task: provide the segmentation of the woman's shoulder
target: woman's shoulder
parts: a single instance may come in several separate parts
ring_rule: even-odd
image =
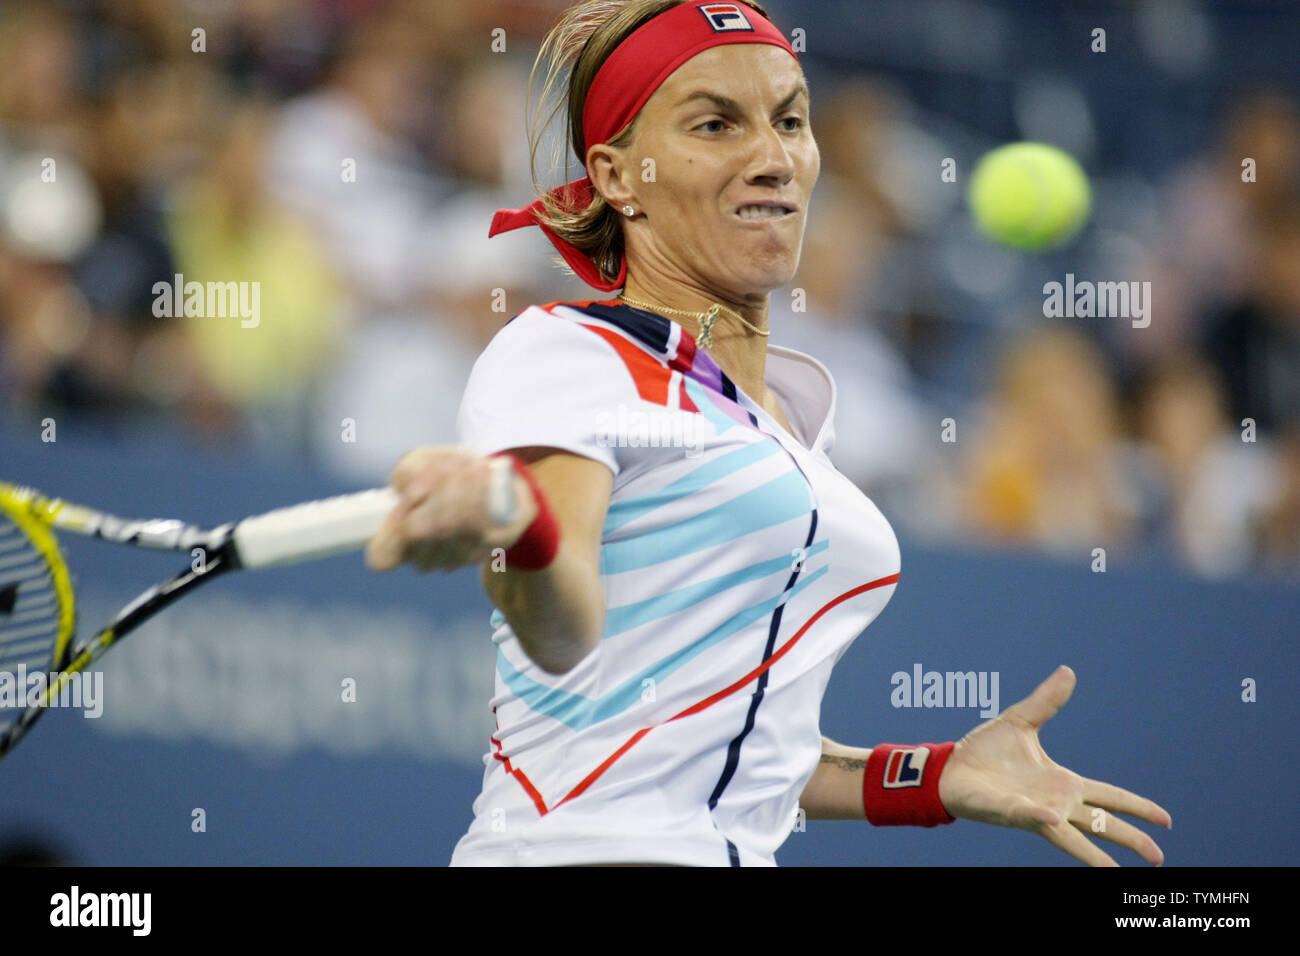
[[[552,349],[568,346],[600,353],[617,353],[627,356],[630,344],[665,361],[671,336],[670,323],[658,316],[649,317],[634,312],[616,300],[593,301],[561,301],[529,305],[506,322],[495,338],[514,345],[543,338]]]
[[[579,327],[593,316],[586,309],[596,303],[559,301],[542,304],[530,304],[508,319],[500,331],[511,330],[512,334],[519,334],[522,329],[554,329],[569,326]]]
[[[572,378],[624,364],[626,348],[619,340],[618,330],[600,318],[585,311],[586,303],[554,302],[527,306],[505,322],[488,343],[475,365],[498,374],[510,368],[531,368],[545,377],[559,376]]]
[[[598,301],[594,300],[572,301],[563,300],[544,303],[534,303],[527,306],[515,316],[516,319],[523,316],[539,317],[543,316],[572,321],[580,321],[598,315],[612,307],[621,307],[621,303],[614,301]]]
[[[581,327],[584,314],[573,307],[573,303],[530,304],[507,319],[490,341],[489,350],[509,344],[513,345],[539,338],[549,341],[583,340],[584,332]]]

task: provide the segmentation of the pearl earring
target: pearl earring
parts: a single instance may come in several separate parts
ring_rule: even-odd
[[[634,208],[630,205],[625,205],[622,210],[626,216],[632,217],[635,213]]]

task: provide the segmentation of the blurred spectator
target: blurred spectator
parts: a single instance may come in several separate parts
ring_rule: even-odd
[[[1282,435],[1278,442],[1277,459],[1278,484],[1272,502],[1259,521],[1256,534],[1265,567],[1293,575],[1300,571],[1300,431],[1290,430]]]
[[[375,312],[349,327],[341,351],[348,357],[329,378],[314,431],[315,455],[332,469],[359,482],[385,481],[394,463],[414,445],[454,442],[460,398],[474,361],[503,324],[529,304],[590,298],[590,288],[553,266],[553,249],[528,230],[488,238],[488,227],[496,208],[525,206],[533,196],[527,151],[510,137],[524,128],[522,89],[526,86],[527,66],[503,57],[468,67],[451,83],[448,142],[458,144],[449,157],[460,188],[430,211],[424,227],[437,234],[437,247],[426,247],[418,266],[425,289],[418,311]],[[358,441],[341,443],[339,425],[345,418],[357,422]]]
[[[1280,210],[1294,210],[1300,195],[1300,114],[1293,99],[1270,90],[1230,101],[1216,143],[1178,168],[1163,189],[1154,245],[1140,252],[1139,274],[1150,278],[1159,296],[1159,319],[1141,336],[1128,337],[1122,344],[1136,363],[1155,362],[1204,341],[1209,324],[1254,295],[1262,243],[1268,244],[1266,220],[1277,219]],[[1220,364],[1235,402],[1241,384]],[[1255,181],[1243,182],[1245,159],[1255,162]]]
[[[1163,210],[1164,237],[1161,244],[1192,311],[1204,314],[1246,294],[1255,238],[1249,226],[1279,204],[1292,204],[1300,187],[1300,121],[1294,101],[1278,92],[1265,92],[1232,102],[1215,145],[1180,168],[1166,187]],[[1254,159],[1256,182],[1242,182],[1244,159]]]
[[[264,181],[266,135],[275,114],[263,106],[250,102],[240,107],[222,128],[208,167],[197,180],[177,192],[169,223],[178,271],[187,283],[245,283],[259,312],[251,319],[238,314],[184,316],[184,322],[207,377],[226,401],[240,407],[278,411],[297,408],[294,435],[301,434],[303,405],[316,376],[331,357],[340,322],[338,285],[310,228],[267,196]]]
[[[433,85],[431,40],[414,29],[399,4],[353,23],[340,56],[323,87],[282,107],[266,153],[269,196],[301,216],[321,236],[333,268],[343,278],[357,316],[404,311],[420,303],[430,287],[426,264],[455,242],[439,224],[437,212],[454,188],[454,182],[434,171],[409,138],[424,102],[439,99]]]
[[[1261,430],[1300,429],[1300,198],[1295,198],[1259,215],[1259,221],[1249,234],[1254,240],[1255,256],[1247,273],[1247,285],[1240,299],[1218,314],[1209,324],[1204,341],[1205,354],[1224,376],[1235,424],[1252,418]]]
[[[770,310],[771,345],[787,346],[809,354],[827,367],[836,381],[835,440],[830,456],[837,468],[873,496],[888,494],[887,486],[905,482],[915,472],[938,416],[925,411],[917,399],[909,370],[897,350],[864,315],[863,301],[873,273],[874,238],[863,234],[870,228],[853,196],[833,174],[823,173],[814,193],[798,271],[790,290],[773,293]],[[803,295],[801,312],[792,310],[796,295]]]
[[[874,236],[899,234],[905,227],[907,220],[900,206],[903,199],[888,181],[886,159],[895,147],[894,141],[904,107],[890,91],[865,77],[852,77],[815,98],[815,111],[811,118],[822,159],[822,170],[837,181],[846,201],[851,203],[861,226],[864,251],[871,252],[878,242]]]
[[[975,534],[990,540],[1033,546],[1065,554],[1102,547],[1115,552],[1128,544],[1139,505],[1134,477],[1123,456],[1117,400],[1099,351],[1086,337],[1066,327],[1046,326],[1032,329],[1012,343],[998,364],[995,389],[982,410],[981,423],[958,442],[967,444],[963,513]]]
[[[1158,474],[1150,487],[1156,498],[1147,502],[1152,533],[1169,542],[1196,571],[1208,576],[1220,577],[1252,570],[1263,518],[1281,492],[1275,457],[1266,443],[1246,443],[1227,420],[1226,401],[1218,376],[1208,364],[1189,354],[1174,357],[1151,370],[1137,400],[1135,430]]]
[[[94,325],[90,306],[73,281],[71,266],[93,240],[102,217],[102,207],[92,182],[71,158],[27,153],[0,157],[0,350],[0,383],[11,400],[21,403],[85,404],[116,399],[112,384],[117,370],[126,360],[117,330]]]
[[[42,148],[73,156],[82,156],[88,127],[87,116],[91,106],[77,88],[77,66],[81,61],[76,32],[76,22],[62,13],[56,5],[43,3],[25,4],[0,4],[0,132],[19,147]]]

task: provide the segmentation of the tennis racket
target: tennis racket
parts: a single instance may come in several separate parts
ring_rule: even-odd
[[[44,683],[16,688],[17,705],[0,704],[0,758],[12,750],[74,675],[80,673],[141,624],[208,581],[235,570],[254,570],[317,560],[362,549],[400,500],[390,488],[375,489],[291,506],[208,529],[169,519],[129,520],[41,494],[30,488],[0,482],[0,681],[20,673],[45,675]],[[77,612],[72,579],[54,532],[71,533],[121,545],[189,553],[193,560],[183,571],[142,592],[88,639],[74,646]],[[507,458],[494,458],[488,505],[492,520],[503,526],[514,519],[513,471]]]

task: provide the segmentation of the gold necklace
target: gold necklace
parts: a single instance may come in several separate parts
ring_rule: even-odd
[[[738,313],[718,303],[712,304],[706,312],[694,312],[672,309],[650,303],[639,302],[622,295],[621,299],[628,304],[638,308],[694,318],[699,322],[701,331],[698,343],[702,348],[710,348],[712,344],[712,329],[721,311],[725,311],[736,317],[746,328],[763,336],[769,336],[771,331],[757,328]]]

